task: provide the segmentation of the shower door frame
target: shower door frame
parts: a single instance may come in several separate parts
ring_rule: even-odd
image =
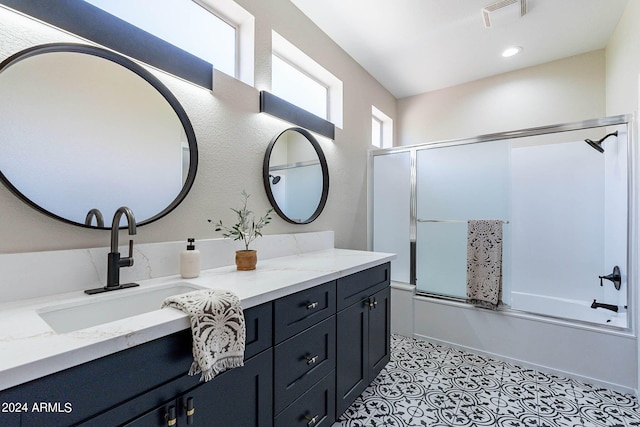
[[[417,213],[417,152],[421,150],[488,142],[508,139],[512,139],[611,126],[626,125],[627,137],[627,289],[627,305],[628,327],[624,328],[602,325],[608,328],[629,331],[635,335],[636,325],[636,264],[632,261],[637,259],[637,200],[637,180],[636,118],[635,114],[625,114],[575,122],[535,127],[482,135],[474,137],[431,142],[369,151],[368,176],[368,211],[370,212],[368,232],[369,250],[373,250],[373,194],[374,160],[375,156],[406,152],[410,153],[410,188],[409,213],[410,217],[409,236],[409,270],[410,284],[416,286],[416,268],[417,226],[418,222]],[[458,302],[465,302],[464,299],[415,290],[417,295]],[[532,313],[528,314],[568,321],[592,326],[593,323]],[[502,308],[502,311],[511,310]]]

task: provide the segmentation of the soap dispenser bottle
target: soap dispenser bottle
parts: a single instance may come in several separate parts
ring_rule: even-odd
[[[194,244],[195,240],[194,238],[189,238],[187,248],[181,252],[180,257],[180,270],[182,278],[194,278],[199,276],[200,270],[200,251],[196,249]]]

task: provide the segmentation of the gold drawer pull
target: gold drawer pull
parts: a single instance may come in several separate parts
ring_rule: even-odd
[[[312,357],[306,356],[305,357],[307,361],[307,365],[315,364],[317,361],[319,356],[317,355]]]
[[[309,310],[317,308],[319,304],[317,303],[319,302],[314,302],[310,303],[305,307]]]
[[[165,414],[165,418],[167,421],[167,426],[170,427],[175,426],[177,422],[175,406],[170,406],[168,409],[167,413]]]
[[[307,416],[305,416],[305,419],[308,420],[307,426],[310,427],[314,426],[319,420],[320,417],[317,415],[312,418],[310,418]]]
[[[195,412],[194,401],[193,397],[189,397],[186,401],[186,405],[185,403],[184,408],[186,411],[186,419],[187,417],[186,424],[191,426],[194,422],[194,417],[193,417]]]

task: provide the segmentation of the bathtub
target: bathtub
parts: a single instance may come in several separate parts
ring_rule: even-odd
[[[511,292],[511,309],[558,318],[599,324],[624,328],[628,328],[627,315],[626,309],[622,309],[617,313],[603,308],[591,309],[592,301],[586,301],[558,298],[522,292]]]

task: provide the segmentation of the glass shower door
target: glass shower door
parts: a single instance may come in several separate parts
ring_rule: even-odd
[[[503,140],[475,144],[419,149],[416,156],[417,175],[417,215],[416,266],[416,287],[419,292],[466,299],[467,220],[476,219],[509,220],[509,173],[510,141]],[[503,288],[508,287],[508,262],[503,265]],[[508,243],[508,228],[504,228],[503,249]],[[503,256],[509,252],[504,250]]]

